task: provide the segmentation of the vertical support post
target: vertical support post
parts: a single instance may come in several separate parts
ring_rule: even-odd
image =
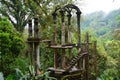
[[[77,20],[78,32],[78,44],[80,47],[81,39],[81,33],[80,22],[80,18],[81,12],[76,12],[77,16]]]
[[[64,11],[62,9],[60,12],[61,14],[61,18],[62,16],[61,20],[62,24],[61,33],[61,44],[64,45],[65,43],[65,29],[64,16]],[[65,49],[62,49],[62,68],[64,69],[66,66],[65,53]]]
[[[65,29],[64,16],[64,11],[62,10],[60,11],[61,15],[61,20],[62,24],[61,31],[61,44],[64,45],[65,43]]]
[[[93,45],[94,53],[94,63],[93,61],[94,65],[94,70],[95,76],[95,80],[97,80],[97,58],[96,51],[97,53],[96,48],[97,42],[95,40]]]
[[[66,68],[66,64],[65,53],[65,49],[62,49],[62,68],[65,69]]]
[[[77,41],[78,47],[78,54],[80,54],[79,50],[80,50],[81,38],[81,33],[80,22],[80,18],[81,12],[76,11],[78,12],[76,12],[77,16],[77,22],[78,32],[77,36],[78,34],[78,43]],[[80,68],[81,61],[78,61],[78,65],[77,63],[79,70]]]
[[[39,38],[38,31],[39,31],[38,26],[38,18],[34,18],[34,38]]]
[[[34,42],[34,48],[35,56],[34,54],[35,60],[35,71],[36,73],[34,74],[38,75],[39,73],[40,66],[39,53],[39,42],[38,29],[39,31],[38,26],[38,18],[34,18],[34,37],[37,42]]]
[[[53,18],[54,25],[53,38],[53,42],[51,43],[56,44],[56,40],[57,42],[56,37],[57,37],[56,32],[56,16],[57,14],[55,12],[52,14]]]
[[[56,45],[56,40],[57,42],[56,38],[57,34],[56,36],[56,16],[57,14],[55,12],[51,15],[53,16],[54,26],[53,39],[53,40],[52,44],[55,45]],[[54,68],[57,68],[57,51],[58,50],[54,49]]]
[[[86,62],[85,67],[86,71],[85,72],[85,80],[89,80],[89,35],[87,31],[86,36],[86,50],[87,54],[85,58],[86,58]]]
[[[72,39],[71,41],[71,32],[70,28],[71,22],[71,18],[72,14],[71,16],[71,11],[69,11],[67,17],[68,15],[68,43],[71,43]],[[71,50],[72,49],[68,49],[69,55],[69,59],[71,60],[72,59]]]
[[[28,30],[29,34],[28,32],[29,35],[28,38],[32,38],[32,20],[29,20],[28,23],[28,28],[29,26]]]
[[[58,67],[58,63],[56,62],[58,62],[57,57],[57,51],[58,50],[54,49],[54,68],[56,69]]]
[[[78,69],[81,69],[82,67],[82,59],[80,59],[79,61],[78,59],[77,65]],[[79,47],[77,49],[79,55],[81,52],[81,48]]]
[[[34,61],[33,48],[33,43],[29,42],[29,46],[30,50],[29,48],[30,52],[31,65],[34,65]],[[29,34],[28,39],[31,38],[32,38],[32,20],[30,20],[29,19],[28,24],[29,29],[28,30]]]
[[[71,33],[70,29],[71,21],[71,16],[72,16],[70,11],[69,10],[67,17],[68,15],[68,43],[71,43]]]

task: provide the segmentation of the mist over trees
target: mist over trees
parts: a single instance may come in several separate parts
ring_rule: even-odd
[[[91,34],[91,32],[95,34],[97,38],[98,50],[98,54],[102,56],[98,58],[99,60],[98,60],[99,70],[101,74],[99,74],[102,78],[102,80],[106,79],[105,78],[109,80],[114,80],[112,79],[117,78],[117,80],[119,80],[120,74],[119,75],[120,71],[119,69],[120,67],[120,57],[119,59],[120,55],[120,26],[120,9],[116,10],[114,10],[107,14],[106,14],[103,12],[102,11],[96,12],[83,16],[82,28],[83,32],[84,30],[88,30]],[[101,60],[100,63],[99,61],[100,60]]]

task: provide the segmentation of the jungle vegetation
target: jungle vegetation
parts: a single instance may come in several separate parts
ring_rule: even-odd
[[[52,12],[55,8],[58,5],[62,6],[62,5],[70,3],[77,3],[73,0],[24,0],[0,0],[0,80],[18,80],[22,78],[27,76],[25,75],[29,73],[30,62],[28,50],[28,46],[26,43],[26,41],[28,33],[26,26],[29,19],[34,17],[38,17],[40,23],[39,27],[41,36],[43,39],[46,38],[50,39],[52,35],[53,30],[52,27],[53,22],[52,21]],[[120,9],[112,11],[108,14],[103,13],[105,12],[100,11],[85,15],[82,15],[81,26],[82,32],[83,34],[88,31],[91,36],[92,40],[96,40],[97,42],[97,57],[98,79],[103,80],[120,80]],[[40,44],[40,59],[41,63],[40,64],[44,74],[45,72],[47,67],[54,65],[53,64],[53,55],[51,55],[52,50],[47,50],[44,48],[45,44]],[[76,27],[73,27],[73,31],[74,29]],[[76,24],[71,24],[74,25]]]

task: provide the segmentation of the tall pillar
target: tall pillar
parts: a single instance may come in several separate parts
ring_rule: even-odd
[[[38,18],[34,18],[34,40],[35,38],[34,46],[34,50],[35,64],[35,71],[37,76],[39,74],[40,66],[40,62],[39,58],[40,60],[39,53],[39,39],[38,30],[39,32],[38,25]]]
[[[65,45],[65,29],[64,16],[64,11],[62,9],[60,12],[61,14],[61,18],[62,16],[61,20],[62,24],[61,31],[61,44],[64,45]],[[65,53],[65,49],[62,49],[62,68],[64,69],[66,66]]]
[[[69,11],[67,17],[68,15],[68,43],[71,43],[71,31],[70,27],[71,23],[71,18],[72,14],[71,16],[71,11]]]
[[[89,35],[87,31],[86,36],[86,43],[85,41],[86,45],[86,50],[87,54],[85,58],[86,58],[86,62],[85,67],[86,71],[85,72],[85,80],[89,80]]]
[[[55,45],[56,45],[57,42],[56,37],[57,36],[56,29],[56,16],[57,14],[55,12],[51,15],[53,16],[54,25],[53,38],[52,42],[53,40],[52,44]],[[54,49],[54,68],[57,68],[58,64],[57,66],[58,63],[57,62],[57,51],[58,50]]]
[[[28,31],[28,38],[32,38],[32,20],[29,20],[28,23],[28,28],[29,26]]]
[[[68,20],[68,43],[70,44],[72,40],[71,33],[70,24],[71,26],[71,18],[72,14],[71,16],[71,11],[68,11],[68,16],[67,14]],[[72,59],[71,50],[72,49],[68,49],[69,56],[69,60],[71,60]]]
[[[78,30],[77,28],[78,32],[77,34],[78,36],[78,41],[77,39],[78,49],[77,47],[78,51],[78,54],[80,54],[80,50],[81,46],[80,48],[81,44],[81,33],[80,22],[80,18],[81,12],[76,11],[78,12],[76,12],[77,16],[77,26]],[[78,61],[78,65],[77,63],[79,69],[80,69],[80,65],[82,65],[81,61]]]
[[[81,39],[81,35],[80,22],[80,18],[81,12],[76,12],[77,16],[77,20],[78,32],[78,44],[80,47]]]
[[[54,28],[53,35],[53,40],[52,44],[54,45],[58,42],[56,42],[57,40],[56,39],[57,35],[56,30],[56,16],[57,14],[55,12],[51,15],[53,16],[53,20],[54,24],[53,23]]]
[[[34,61],[33,48],[33,43],[31,42],[27,43],[29,44],[29,49],[30,55],[31,65],[34,65]],[[28,39],[31,39],[32,37],[32,20],[29,20],[28,23],[28,30],[29,36],[28,34]]]
[[[97,58],[96,51],[97,53],[96,48],[97,42],[95,40],[93,45],[94,53],[94,60],[93,64],[94,62],[94,67],[95,79],[93,80],[97,80]]]
[[[65,29],[64,16],[64,11],[62,10],[60,11],[61,15],[61,20],[62,24],[61,31],[61,44],[64,45],[65,43]]]

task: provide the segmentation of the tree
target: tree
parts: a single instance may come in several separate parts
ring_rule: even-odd
[[[13,25],[17,30],[18,31],[22,33],[26,24],[27,24],[28,19],[32,18],[30,17],[35,17],[36,15],[39,16],[40,22],[41,25],[45,26],[47,24],[48,27],[49,24],[48,23],[52,22],[51,21],[51,17],[52,19],[51,15],[52,9],[53,11],[55,6],[56,8],[56,5],[66,4],[70,2],[72,2],[72,0],[64,1],[66,0],[0,0],[0,4],[1,4],[0,8],[0,12],[3,16],[8,17],[9,21],[10,20]]]
[[[9,19],[14,27],[16,28],[16,30],[22,33],[24,29],[25,25],[26,25],[28,20],[29,15],[28,11],[29,13],[29,10],[27,6],[24,2],[24,0],[0,0],[0,4],[1,4],[0,8],[0,12],[1,14]]]
[[[0,71],[1,71],[3,72],[5,76],[9,74],[9,72],[10,74],[12,70],[11,69],[12,66],[10,66],[13,62],[17,56],[18,56],[21,51],[21,50],[23,47],[23,40],[21,39],[19,34],[10,23],[7,18],[0,18]]]
[[[120,62],[120,58],[119,60],[120,54],[120,48],[119,50],[120,46],[120,41],[118,40],[110,40],[112,41],[107,41],[105,47],[107,48],[106,51],[108,55],[107,60],[107,68],[108,69],[104,70],[109,72],[107,74],[112,77],[115,78],[115,75],[117,79],[118,78],[119,80],[120,74],[119,76],[120,68],[119,70],[120,64],[119,66]]]
[[[74,1],[72,0],[66,0],[68,1],[64,0],[26,0],[26,2],[28,5],[33,15],[33,17],[38,17],[39,18],[40,28],[41,32],[40,30],[41,37],[45,38],[44,37],[45,35],[48,39],[51,35],[52,30],[53,32],[53,27],[52,26],[53,22],[52,17],[53,19],[52,14],[56,7],[61,7],[66,4],[74,3]]]
[[[120,40],[120,16],[119,14],[116,18],[116,21],[117,27],[118,28],[114,29],[114,33],[113,36],[116,40]]]

